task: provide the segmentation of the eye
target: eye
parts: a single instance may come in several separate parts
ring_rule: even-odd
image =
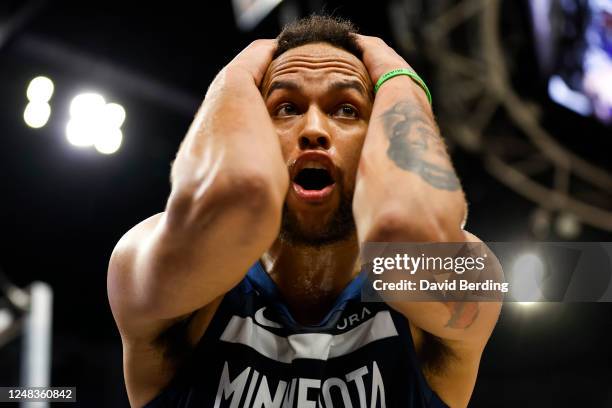
[[[358,112],[356,108],[351,105],[347,104],[344,104],[339,107],[335,113],[336,116],[339,116],[345,118],[357,118],[358,116]]]
[[[288,116],[297,115],[298,113],[296,106],[290,103],[284,103],[277,108],[275,112],[275,116],[283,117]]]

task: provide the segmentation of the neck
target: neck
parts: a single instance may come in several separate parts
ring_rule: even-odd
[[[303,324],[314,324],[320,321],[331,308],[335,300],[345,287],[359,272],[358,256],[359,248],[356,235],[354,233],[349,239],[320,247],[290,244],[277,239],[273,245],[262,257],[263,265],[279,289],[293,316],[297,321]]]

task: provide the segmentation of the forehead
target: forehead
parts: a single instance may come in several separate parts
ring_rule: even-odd
[[[361,60],[349,52],[326,43],[312,43],[291,49],[282,54],[270,63],[262,84],[262,92],[266,90],[272,81],[279,78],[295,77],[318,80],[322,79],[343,77],[361,82],[366,90],[371,90],[372,86],[366,69]]]

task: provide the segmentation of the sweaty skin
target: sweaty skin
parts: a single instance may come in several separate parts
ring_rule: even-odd
[[[316,150],[328,155],[333,163],[336,176],[336,186],[330,198],[321,203],[314,204],[302,202],[290,186],[286,201],[287,209],[295,216],[303,233],[316,237],[324,225],[330,222],[338,206],[341,194],[352,196],[361,149],[366,134],[372,107],[372,85],[364,64],[354,55],[326,44],[309,44],[287,51],[271,63],[262,83],[262,94],[278,135],[282,153],[289,169],[301,154],[307,151]],[[354,230],[343,241],[317,248],[305,245],[294,245],[277,239],[269,251],[263,255],[264,265],[285,296],[290,308],[298,320],[313,323],[319,321],[329,308],[339,293],[358,271],[358,246],[356,234]]]
[[[322,42],[295,47],[270,62],[276,44],[270,40],[257,40],[242,52],[216,77],[177,155],[172,171],[172,190],[165,211],[138,224],[119,241],[110,260],[108,282],[109,300],[123,340],[125,381],[132,406],[142,406],[153,398],[170,382],[185,355],[199,342],[225,294],[243,278],[249,266],[259,258],[278,286],[294,318],[304,324],[318,322],[358,270],[359,241],[479,241],[459,227],[465,216],[465,200],[422,90],[406,77],[390,79],[373,98],[372,84],[385,71],[408,65],[380,39],[358,36],[364,52],[363,61],[348,52]],[[414,302],[390,305],[406,316],[425,375],[435,392],[452,407],[466,406],[473,389],[481,354],[499,313],[499,306],[472,304],[467,308],[441,303]],[[328,165],[334,181],[328,195],[308,201],[292,181],[299,163],[314,156]],[[355,219],[338,230],[334,223],[348,202]],[[283,236],[281,226],[286,220],[302,241]],[[332,237],[326,245],[306,245],[322,236]]]

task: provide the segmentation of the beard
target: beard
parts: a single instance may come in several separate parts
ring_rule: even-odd
[[[283,208],[281,227],[279,238],[283,242],[294,245],[303,245],[315,247],[319,247],[335,243],[346,240],[352,236],[355,232],[356,228],[352,210],[353,191],[345,191],[343,185],[339,185],[341,193],[338,206],[332,215],[322,224],[316,226],[316,228],[308,228],[301,223],[295,212],[291,210],[285,201]]]

